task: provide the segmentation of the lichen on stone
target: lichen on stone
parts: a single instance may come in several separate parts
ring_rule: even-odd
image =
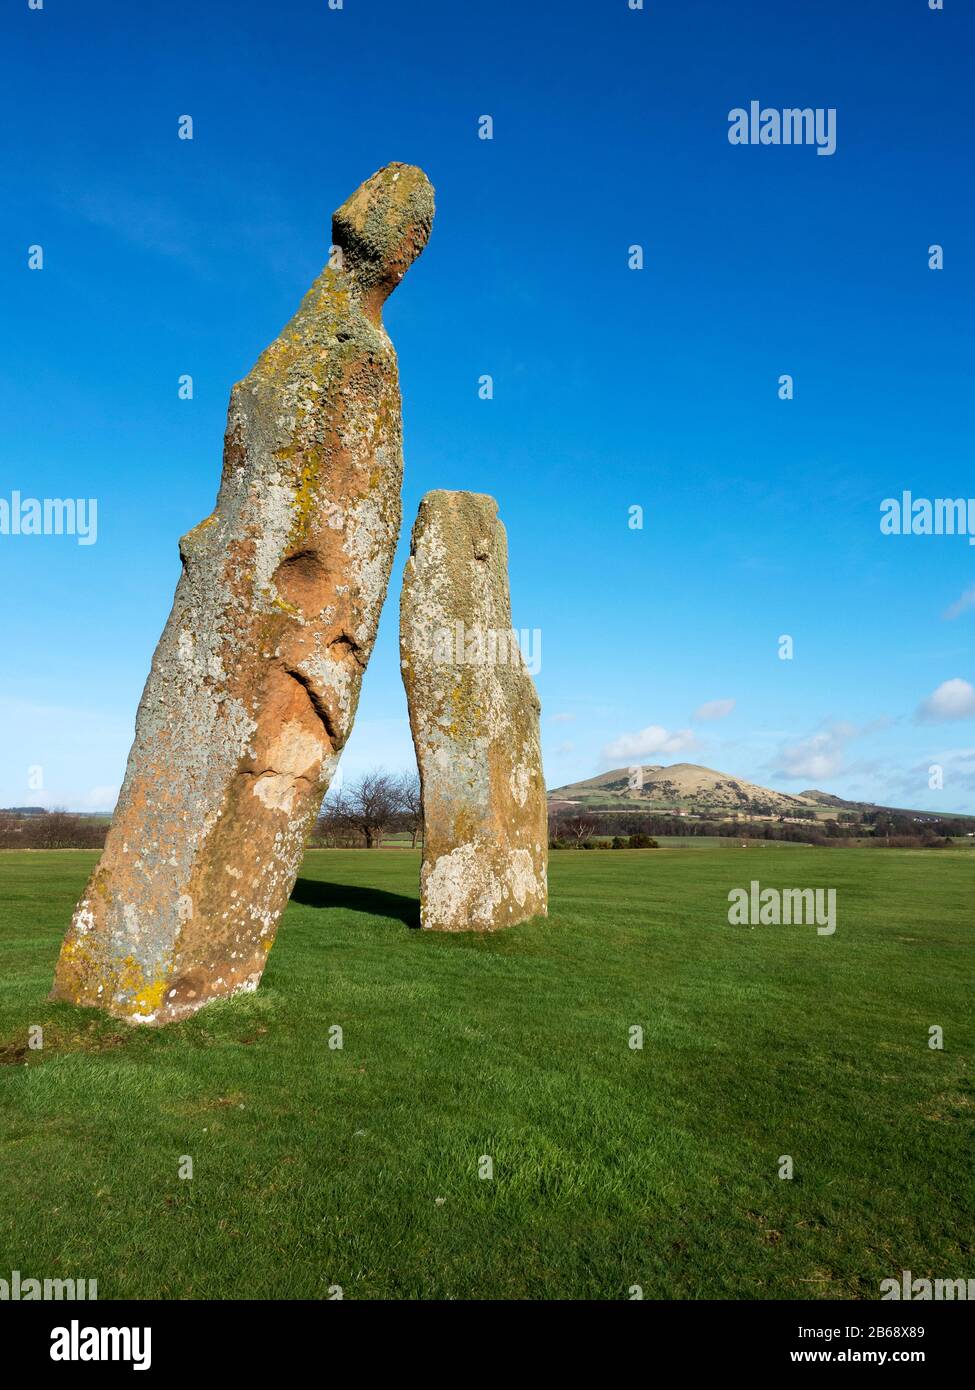
[[[433,217],[433,190],[420,169],[393,164],[368,179],[334,215],[332,243],[345,249],[341,268],[328,264],[304,296],[294,317],[230,394],[221,481],[214,510],[179,542],[183,571],[137,713],[135,738],[106,848],[65,937],[54,984],[55,997],[99,1007],[136,1022],[159,1024],[191,1014],[209,1000],[256,988],[301,860],[305,838],[351,730],[363,671],[369,660],[399,532],[402,467],[401,409],[395,353],[381,321],[382,303],[427,242]]]
[[[437,930],[492,930],[547,912],[547,813],[540,751],[538,698],[516,642],[512,644],[506,537],[493,497],[461,492],[428,492],[420,505],[403,582],[400,619],[401,666],[421,780],[424,821],[424,849],[421,870],[421,926]]]

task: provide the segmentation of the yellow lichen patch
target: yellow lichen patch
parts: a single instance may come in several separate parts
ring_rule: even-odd
[[[469,731],[476,730],[480,711],[476,704],[472,704],[473,689],[470,680],[465,678],[466,673],[462,673],[451,691],[449,697],[451,708],[448,732],[451,737],[456,738]]]
[[[293,604],[276,595],[272,597],[269,595],[270,601],[272,605],[290,616],[300,616],[300,610]]]
[[[270,382],[277,382],[288,376],[295,363],[300,361],[303,349],[298,336],[293,333],[289,338],[283,334],[270,344],[259,357],[251,375]]]
[[[121,1008],[126,1015],[132,1014],[147,1017],[153,1015],[162,1003],[168,982],[165,973],[160,978],[147,982],[142,966],[130,955],[123,959],[116,973],[114,992],[118,1003],[118,996],[122,994],[131,996],[122,1003]]]
[[[183,538],[184,543],[190,542],[193,538],[197,537],[200,533],[213,526],[218,520],[216,513],[212,513],[201,521],[194,527],[189,530]]]
[[[350,299],[348,288],[342,283],[334,270],[327,268],[319,278],[316,287],[318,291],[315,309],[318,314],[332,315],[344,317],[349,313]]]
[[[465,808],[456,814],[454,826],[454,835],[457,842],[462,843],[473,840],[475,833],[479,827],[478,817],[469,809]]]
[[[305,534],[310,519],[318,501],[317,493],[324,453],[319,449],[310,449],[303,452],[301,468],[294,503],[294,512],[295,516],[293,534],[300,537]]]
[[[290,467],[294,481],[295,492],[292,504],[293,520],[287,544],[290,548],[302,542],[306,537],[312,524],[319,518],[322,505],[322,478],[328,451],[317,445],[308,446],[300,442],[274,452],[275,460]],[[300,426],[305,416],[300,413],[295,435],[300,439]]]
[[[160,980],[141,989],[135,996],[128,1007],[128,1011],[144,1016],[149,1016],[154,1014],[162,1003],[167,984],[167,980]]]
[[[141,967],[130,954],[122,960],[116,972],[116,986],[118,990],[126,992],[135,992],[144,987],[144,975]]]
[[[97,939],[93,936],[79,934],[71,930],[64,941],[58,966],[57,984],[61,997],[68,998],[74,1002],[81,1003],[91,999],[97,994],[97,987],[101,977],[100,960]]]
[[[90,882],[90,888],[102,897],[107,899],[109,896],[109,875],[107,871],[100,868],[93,875]]]

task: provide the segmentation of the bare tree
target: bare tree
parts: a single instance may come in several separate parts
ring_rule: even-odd
[[[560,821],[560,836],[565,836],[575,841],[577,847],[589,841],[599,830],[599,822],[590,815],[584,813],[580,813]]]
[[[327,796],[321,808],[310,838],[310,843],[317,847],[337,848],[351,843],[355,836],[355,831],[349,823],[341,793],[337,792]]]
[[[378,769],[362,775],[352,786],[342,790],[342,817],[363,836],[367,848],[377,848],[381,846],[384,833],[395,819],[400,806],[400,796],[397,777]]]
[[[403,825],[411,836],[411,847],[415,848],[423,823],[421,787],[418,772],[403,773],[398,781],[399,809]]]

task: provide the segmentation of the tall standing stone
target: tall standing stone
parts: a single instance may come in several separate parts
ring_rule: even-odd
[[[421,873],[421,925],[434,930],[492,930],[547,912],[547,806],[540,751],[538,698],[512,626],[506,534],[493,497],[463,492],[433,491],[422,498],[402,590],[400,632],[402,670],[422,787],[424,846]]]
[[[373,646],[401,521],[401,409],[395,353],[381,322],[382,304],[428,241],[433,215],[433,189],[420,169],[393,163],[369,178],[334,215],[329,263],[308,291],[293,319],[231,392],[221,485],[214,512],[180,540],[183,571],[140,705],[126,775],[108,839],[63,943],[55,980],[54,997],[103,1009],[133,1021],[160,1024],[189,1015],[210,1000],[257,988],[301,860],[304,842],[351,730],[363,672]]]

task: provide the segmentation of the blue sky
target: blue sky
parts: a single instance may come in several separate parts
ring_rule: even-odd
[[[213,507],[229,389],[286,322],[327,256],[330,212],[367,176],[391,159],[421,164],[438,190],[431,244],[385,309],[400,361],[405,427],[404,532],[344,771],[412,762],[396,645],[400,574],[419,497],[433,486],[491,492],[508,527],[515,626],[540,630],[544,753],[550,786],[630,762],[695,761],[789,791],[811,786],[894,804],[975,812],[975,601],[975,551],[964,536],[881,536],[883,498],[972,496],[972,15],[959,0],[934,13],[925,0],[750,0],[650,0],[641,12],[621,0],[499,0],[485,7],[438,0],[286,0],[175,7],[157,0],[47,0],[39,12],[16,0],[6,8],[0,359],[1,495],[97,498],[98,540],[0,535],[4,638],[0,692],[0,803],[110,807],[124,769],[138,699],[179,573],[177,538]],[[730,145],[728,113],[754,100],[766,107],[836,108],[837,149]],[[27,270],[28,246],[44,246],[44,270]],[[180,374],[193,374],[194,400],[177,399]],[[180,115],[193,115],[194,140],[176,138]],[[932,243],[944,245],[944,270],[927,268]],[[630,245],[644,246],[644,270],[628,269]],[[930,764],[944,766],[944,789],[928,789]],[[478,399],[480,375],[494,377],[494,400]],[[494,140],[477,138],[482,114],[494,117]],[[794,638],[793,660],[778,659],[780,635]],[[777,396],[784,373],[795,378],[794,400]],[[645,509],[642,531],[628,525],[633,505]]]

